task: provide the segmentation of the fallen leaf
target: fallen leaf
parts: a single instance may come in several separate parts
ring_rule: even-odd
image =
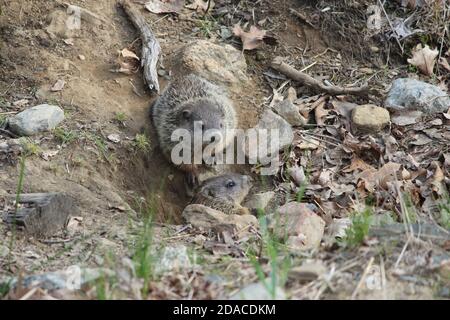
[[[439,64],[448,71],[450,71],[450,65],[447,59],[443,57],[442,56],[439,60]]]
[[[444,195],[446,193],[446,189],[444,181],[445,180],[445,176],[437,161],[433,161],[431,165],[435,167],[435,171],[434,175],[430,178],[431,189],[435,192],[440,196]]]
[[[63,90],[63,89],[65,85],[65,81],[61,79],[59,79],[51,88],[50,90],[53,92],[57,92]]]
[[[372,170],[375,169],[370,165],[365,162],[361,159],[357,157],[353,157],[350,165],[348,168],[341,170],[344,172],[352,172],[358,170],[364,171],[369,169]]]
[[[397,17],[392,21],[394,33],[390,37],[395,37],[400,40],[402,40],[414,34],[421,32],[423,32],[423,30],[419,29],[413,29],[412,30],[411,25],[413,21],[410,19],[405,19]]]
[[[185,3],[185,0],[151,0],[146,3],[145,4],[145,9],[153,13],[159,14],[162,13],[179,13],[182,9]]]
[[[423,113],[424,112],[414,110],[410,110],[406,111],[406,109],[404,112],[400,112],[392,114],[391,117],[391,121],[392,123],[400,126],[404,126],[413,124],[417,123],[421,120]]]
[[[118,59],[117,60],[116,67],[110,70],[112,72],[116,72],[120,73],[129,74],[130,75],[135,73],[139,70],[140,66],[139,58],[135,53],[130,50],[126,48],[124,48],[124,49],[120,51],[120,54]]]
[[[211,0],[209,4],[209,9],[208,6],[208,1],[200,0],[194,0],[192,4],[186,5],[186,8],[193,10],[195,10],[201,13],[205,13],[210,10],[215,6],[215,4],[213,0]]]
[[[437,49],[431,50],[427,44],[425,47],[422,47],[422,44],[418,44],[412,52],[413,53],[413,57],[407,60],[409,64],[416,66],[422,73],[426,75],[431,76],[433,73],[434,66],[436,62],[436,57],[438,56],[439,52]]]
[[[418,146],[423,146],[428,144],[433,141],[433,140],[428,137],[427,135],[419,133],[420,134],[415,135],[415,139],[414,140],[410,142],[410,144]]]
[[[315,109],[314,108],[315,115],[315,119],[318,126],[321,126],[325,124],[325,119],[328,115],[330,111],[326,109],[325,108],[326,102],[324,99],[320,104],[319,103]]]
[[[140,60],[140,59],[135,53],[130,50],[126,48],[124,48],[121,52],[121,56],[124,58],[130,58],[138,60]]]
[[[252,50],[257,48],[260,47],[266,34],[266,32],[267,31],[258,29],[256,26],[251,26],[249,32],[245,32],[240,26],[239,24],[236,24],[233,29],[233,34],[238,37],[240,37],[243,45],[243,50]]]
[[[364,184],[365,189],[370,192],[374,192],[377,186],[378,186],[384,189],[388,189],[388,182],[394,181],[398,179],[398,175],[401,165],[393,162],[389,162],[382,167],[378,170],[374,169],[369,169],[365,170],[358,175],[357,176],[357,180],[361,180]]]

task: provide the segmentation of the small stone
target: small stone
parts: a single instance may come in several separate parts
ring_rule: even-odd
[[[82,61],[84,61],[86,59],[84,55],[79,55],[78,58]]]
[[[179,271],[188,269],[192,267],[192,265],[188,254],[187,247],[183,245],[178,245],[176,246],[171,246],[165,247],[162,251],[161,255],[155,264],[154,268],[155,274],[161,274],[173,271]]]
[[[267,206],[273,198],[275,196],[275,192],[271,191],[268,192],[260,193],[259,193],[252,195],[249,200],[244,203],[244,206],[248,208],[265,210]]]
[[[325,223],[323,219],[316,214],[305,204],[297,202],[289,202],[278,209],[277,213],[269,216],[269,227],[279,239],[287,239],[287,245],[296,250],[307,250],[317,248],[320,244],[324,233]]]
[[[383,128],[389,124],[390,118],[389,112],[385,109],[377,106],[368,104],[369,105],[361,105],[354,108],[352,112],[352,121],[356,128],[358,130],[375,133]]]
[[[10,118],[9,119],[9,126],[10,130],[19,135],[23,135],[30,136],[45,131],[53,130],[58,124],[64,120],[64,111],[60,107],[46,104],[42,104],[25,110]]]
[[[232,296],[231,295],[230,300],[286,300],[286,295],[282,288],[278,287],[275,288],[275,293],[273,296],[266,286],[265,287],[263,283],[259,282],[248,285]],[[266,279],[266,283],[271,283],[271,279]]]
[[[0,245],[0,258],[4,258],[8,256],[10,251],[8,247],[3,245]]]
[[[450,107],[450,97],[438,87],[422,81],[408,78],[401,78],[395,80],[392,84],[385,101],[385,107],[397,110],[416,110],[431,114],[446,112]]]
[[[63,79],[59,79],[51,88],[50,91],[55,92],[57,92],[62,91],[65,85],[65,81]],[[63,68],[66,70],[69,70],[67,69]]]
[[[379,48],[375,46],[371,46],[370,49],[371,51],[375,53],[379,52],[380,49]]]
[[[323,263],[319,261],[315,262],[307,262],[298,267],[294,267],[288,272],[288,277],[294,280],[301,281],[311,281],[315,280],[324,274],[325,274],[327,270]]]
[[[111,134],[107,136],[108,140],[114,143],[118,143],[122,140],[121,139],[119,134]]]
[[[162,77],[166,75],[167,74],[166,70],[162,69],[158,69],[157,74],[158,72],[158,75]]]
[[[194,227],[203,230],[211,230],[216,226],[225,224],[234,226],[239,230],[243,229],[251,225],[257,227],[258,225],[258,221],[256,217],[252,215],[243,215],[227,214],[200,204],[191,204],[186,207],[183,211],[182,215],[186,222],[191,224]]]
[[[305,125],[307,121],[306,120],[303,116],[301,116],[298,109],[290,100],[286,99],[279,103],[274,107],[275,111],[289,123],[290,125],[295,126],[300,126]]]

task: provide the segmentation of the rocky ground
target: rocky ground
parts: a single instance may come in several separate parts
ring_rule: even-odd
[[[218,0],[210,3],[199,1],[134,1],[132,5],[144,16],[161,45],[162,56],[157,70],[161,89],[176,75],[194,72],[226,88],[235,103],[242,129],[272,127],[282,130],[279,168],[269,177],[260,175],[263,165],[239,165],[226,169],[254,176],[255,186],[243,204],[259,215],[231,216],[200,205],[189,205],[181,174],[162,157],[147,110],[156,97],[150,94],[139,67],[141,42],[138,33],[116,1],[22,1],[0,1],[0,209],[4,218],[0,226],[0,297],[7,299],[228,299],[444,299],[450,297],[450,173],[450,97],[450,40],[446,23],[450,10],[444,1],[395,1],[381,8],[377,1],[248,1]],[[28,206],[16,203],[16,194],[64,192],[69,221],[63,230],[45,223],[45,235],[30,232],[15,224],[11,214]],[[73,276],[81,278],[82,287],[73,291]]]

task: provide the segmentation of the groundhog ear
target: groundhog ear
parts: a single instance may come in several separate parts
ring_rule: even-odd
[[[188,110],[183,110],[182,113],[183,118],[188,119],[190,119],[191,115],[191,112]]]

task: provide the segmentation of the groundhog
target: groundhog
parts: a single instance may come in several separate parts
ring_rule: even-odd
[[[171,155],[172,150],[180,141],[172,141],[171,136],[175,129],[184,129],[188,130],[191,136],[191,153],[190,158],[192,164],[182,164],[177,166],[189,174],[188,181],[194,184],[198,182],[198,177],[199,171],[208,168],[203,164],[194,164],[193,150],[194,130],[194,122],[201,121],[201,129],[203,133],[207,130],[211,129],[218,130],[223,138],[219,141],[213,141],[217,144],[216,151],[223,151],[234,138],[230,133],[226,134],[227,130],[237,128],[238,123],[235,110],[231,101],[227,96],[225,90],[218,86],[211,83],[205,79],[193,74],[187,76],[178,78],[168,85],[168,86],[154,104],[151,111],[154,125],[156,129],[161,150],[167,159],[172,162]],[[203,142],[203,148],[208,142]]]
[[[242,215],[251,213],[248,208],[242,207],[241,203],[247,195],[252,186],[251,177],[244,175],[230,173],[207,179],[202,184],[198,191],[192,199],[191,204],[201,204],[228,214],[237,214]]]

